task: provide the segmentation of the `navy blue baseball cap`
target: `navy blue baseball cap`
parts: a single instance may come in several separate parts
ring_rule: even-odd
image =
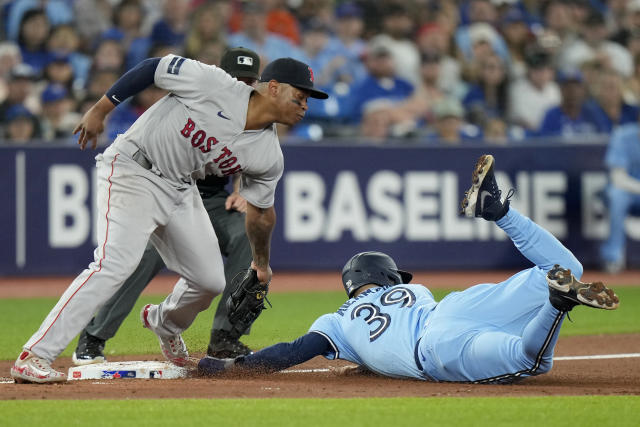
[[[30,119],[34,118],[34,116],[26,107],[21,104],[16,104],[7,109],[5,116],[5,120],[8,122],[21,118],[25,118]]]
[[[274,60],[265,67],[260,78],[260,82],[267,82],[271,80],[275,80],[281,83],[289,84],[297,88],[308,91],[310,97],[318,99],[328,99],[328,94],[320,90],[314,89],[314,78],[312,69],[307,64],[289,57]]]

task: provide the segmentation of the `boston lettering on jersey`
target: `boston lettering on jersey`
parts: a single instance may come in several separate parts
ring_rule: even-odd
[[[207,153],[211,151],[212,147],[218,144],[219,140],[213,136],[208,137],[205,131],[201,129],[196,130],[196,123],[190,118],[188,118],[187,122],[180,132],[184,137],[190,140],[192,147],[197,148],[203,153]],[[241,165],[237,164],[237,157],[233,156],[233,152],[225,146],[221,149],[221,154],[215,159],[213,161],[225,176],[231,175],[242,171]]]

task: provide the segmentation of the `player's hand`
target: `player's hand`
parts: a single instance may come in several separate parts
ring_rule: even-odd
[[[272,271],[269,265],[266,266],[266,268],[261,268],[256,265],[254,261],[252,261],[251,266],[251,268],[255,270],[257,272],[257,276],[260,283],[270,283],[272,276]]]
[[[225,202],[225,210],[235,210],[242,213],[246,213],[247,209],[247,201],[241,196],[236,192],[232,192],[227,198]]]
[[[95,149],[97,147],[98,137],[104,130],[104,122],[107,115],[115,106],[104,95],[98,102],[87,111],[79,123],[75,128],[73,132],[74,135],[80,132],[78,143],[83,151],[90,141],[91,143],[91,148]]]
[[[74,135],[80,132],[78,143],[83,151],[90,141],[91,143],[91,148],[95,149],[97,146],[98,135],[104,131],[104,117],[100,118],[99,115],[89,110],[83,117],[80,123],[76,127],[73,132]]]

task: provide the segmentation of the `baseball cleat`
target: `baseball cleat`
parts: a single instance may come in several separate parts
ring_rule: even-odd
[[[584,283],[576,279],[572,274],[570,269],[565,269],[557,264],[546,275],[550,293],[550,300],[553,306],[559,310],[564,311],[569,311],[577,305],[583,305],[595,308],[611,310],[617,309],[619,305],[619,299],[613,290],[606,287],[602,282]]]
[[[503,217],[508,211],[509,207],[509,199],[513,194],[513,189],[509,192],[504,202],[501,202],[501,191],[496,182],[494,174],[494,156],[486,154],[480,157],[476,163],[472,177],[472,185],[466,193],[461,203],[461,213],[463,213],[468,217],[480,217],[490,221],[496,221]]]
[[[105,340],[99,338],[89,334],[84,330],[80,335],[76,349],[72,356],[72,360],[75,365],[79,366],[106,362],[106,359],[103,353],[104,345],[105,347]]]
[[[232,337],[228,331],[220,330],[214,330],[212,333],[211,340],[207,350],[207,355],[216,358],[234,358],[238,356],[244,356],[252,353],[251,349],[239,340]]]
[[[49,362],[30,351],[24,350],[17,359],[10,371],[11,376],[16,383],[44,383],[63,382],[67,379],[65,374],[55,370],[51,367]]]
[[[228,369],[234,365],[234,359],[230,358],[219,358],[208,356],[206,356],[199,361],[197,370],[200,375],[215,375],[223,372]]]
[[[141,319],[143,326],[155,333],[158,338],[162,352],[166,359],[177,366],[185,366],[189,361],[189,355],[185,344],[180,334],[167,337],[161,336],[154,331],[148,321],[148,314],[149,310],[152,306],[152,304],[146,304],[141,311]]]

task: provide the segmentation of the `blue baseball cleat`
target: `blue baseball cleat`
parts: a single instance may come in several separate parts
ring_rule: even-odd
[[[461,213],[463,213],[468,217],[481,217],[489,221],[496,221],[503,217],[509,211],[509,198],[513,195],[513,190],[509,191],[503,203],[501,200],[501,191],[496,182],[494,174],[494,156],[486,154],[480,157],[476,163],[472,177],[472,184],[461,203]]]

